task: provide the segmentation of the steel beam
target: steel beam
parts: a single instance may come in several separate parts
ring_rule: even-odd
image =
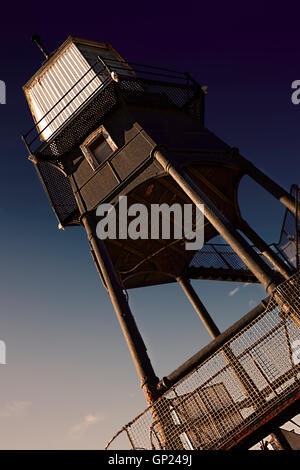
[[[177,280],[187,297],[191,303],[202,322],[213,340],[220,335],[220,331],[202,302],[199,297],[196,293],[188,279],[177,278]]]
[[[83,215],[82,222],[86,230],[91,247],[95,258],[97,262],[96,266],[101,272],[103,281],[106,287],[121,327],[131,355],[141,381],[141,386],[143,389],[147,399],[150,403],[156,399],[156,387],[158,382],[158,378],[155,373],[150,360],[148,356],[146,347],[137,326],[118,277],[104,242],[97,237],[95,231],[95,218],[91,214]]]
[[[247,237],[261,252],[266,259],[280,272],[285,279],[289,279],[294,273],[276,254],[260,236],[250,227],[246,221],[242,220],[240,224],[240,228]]]
[[[261,186],[265,189],[276,198],[284,205],[294,214],[296,215],[296,200],[288,192],[260,170],[252,163],[244,157],[238,156],[244,165],[246,173]]]
[[[253,406],[257,406],[263,402],[263,398],[254,382],[233,353],[230,347],[225,346],[222,352],[222,354],[225,360],[229,364],[244,390],[251,400],[253,399],[252,395],[255,394],[257,401]],[[205,307],[188,280],[178,279],[179,284],[180,284],[204,325],[213,339],[215,339],[221,334],[220,331],[212,319]]]
[[[159,388],[162,392],[162,393],[178,382],[216,352],[236,334],[239,332],[249,324],[262,313],[264,312],[271,297],[268,297],[261,301],[260,304],[222,333],[216,338],[189,359],[183,364],[167,376],[160,381]]]
[[[206,195],[185,172],[184,170],[178,168],[173,164],[165,153],[160,149],[156,148],[153,152],[154,158],[160,163],[163,168],[174,180],[196,205],[204,205],[205,216],[218,232],[227,242],[238,255],[248,268],[257,278],[262,284],[268,293],[272,293],[278,284],[283,281],[282,276],[275,273],[269,267],[259,256],[255,251],[238,232],[227,218],[220,212]]]

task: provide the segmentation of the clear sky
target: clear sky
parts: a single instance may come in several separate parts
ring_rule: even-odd
[[[0,365],[0,449],[77,449],[102,448],[111,436],[145,407],[145,399],[109,299],[100,282],[90,256],[86,236],[82,228],[70,228],[63,232],[57,229],[57,222],[20,138],[33,123],[21,88],[39,67],[44,57],[30,41],[31,34],[39,33],[47,49],[54,50],[70,35],[111,43],[128,60],[188,71],[203,85],[208,85],[206,125],[289,191],[291,183],[299,183],[299,129],[300,107],[291,103],[291,82],[300,78],[299,61],[299,19],[296,2],[275,3],[270,1],[235,2],[161,1],[154,0],[147,5],[142,2],[66,2],[7,4],[1,6],[0,53],[0,79],[5,81],[7,89],[7,105],[0,105],[0,129],[1,183],[0,187],[1,245],[1,298],[0,337],[7,345],[7,365]],[[209,342],[209,338],[178,285],[133,290],[129,292],[130,304],[143,335],[157,375],[165,376]],[[193,281],[194,286],[222,331],[246,313],[266,295],[261,286],[202,281]],[[284,210],[279,203],[246,178],[240,187],[239,199],[243,216],[269,242],[278,241]]]

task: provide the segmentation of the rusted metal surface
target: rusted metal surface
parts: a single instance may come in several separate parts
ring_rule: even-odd
[[[61,225],[82,223],[86,229],[97,268],[111,299],[149,405],[147,410],[122,429],[132,448],[191,449],[231,448],[295,399],[299,389],[299,365],[293,364],[292,341],[300,335],[299,300],[299,276],[289,280],[290,272],[262,240],[254,234],[259,253],[237,231],[241,217],[237,199],[238,186],[242,177],[249,174],[291,210],[295,212],[295,200],[227,144],[204,127],[204,90],[189,74],[143,66],[134,70],[108,45],[70,38],[54,54],[46,55],[47,61],[24,88],[36,125],[23,138],[39,173]],[[128,195],[131,202],[145,203],[148,208],[154,203],[191,202],[205,205],[204,238],[206,243],[219,233],[272,297],[266,309],[258,311],[243,328],[225,341],[217,338],[218,348],[201,362],[195,356],[168,380],[159,382],[122,288],[159,284],[185,276],[195,253],[184,250],[184,239],[154,240],[101,241],[95,235],[95,212],[98,205],[105,202],[117,206],[119,195]],[[98,128],[110,139],[110,151],[97,140],[98,158],[93,159],[87,147]],[[231,269],[225,255],[217,254],[225,265],[225,269]],[[261,254],[265,254],[279,273],[263,260]],[[210,320],[210,329],[215,337],[219,333]],[[34,148],[39,137],[45,141]],[[278,287],[284,276],[289,281]],[[33,130],[36,137],[27,139]],[[56,168],[61,178],[54,175]],[[208,312],[203,315],[209,321]]]
[[[300,334],[299,322],[294,320],[300,319],[300,273],[297,273],[277,288],[279,295],[289,299],[290,311],[286,313],[282,312],[273,295],[264,310],[248,324],[230,338],[218,349],[178,382],[168,389],[155,404],[157,418],[153,417],[151,405],[138,418],[127,425],[127,430],[136,447],[147,449],[164,449],[175,450],[180,448],[191,449],[231,449],[236,446],[280,415],[286,412],[300,400],[300,366],[291,354],[291,347],[299,340]],[[168,435],[168,444],[161,439],[159,428],[165,424],[168,428],[164,430]],[[164,421],[163,417],[171,414],[172,420]],[[110,442],[110,449],[113,442],[118,449],[118,440]],[[150,434],[156,433],[154,438],[150,439]],[[230,360],[226,359],[230,350]],[[249,385],[249,376],[253,386]]]
[[[143,340],[135,321],[116,272],[104,244],[102,240],[97,239],[96,235],[95,218],[90,214],[83,217],[83,224],[86,230],[87,234],[92,250],[93,255],[96,260],[96,265],[100,272],[113,305],[118,320],[141,382],[141,386],[144,391],[148,403],[152,403],[158,396],[154,394],[157,390],[158,379],[155,374]]]
[[[271,412],[270,412],[265,416],[260,419],[259,424],[256,425],[251,427],[245,432],[235,436],[232,443],[228,446],[220,447],[220,450],[228,450],[232,448],[236,445],[241,441],[261,427],[272,420],[272,419],[285,410],[294,403],[298,401],[300,398],[300,393],[298,393],[284,403],[280,406],[275,409]]]
[[[272,272],[268,264],[263,261],[243,237],[239,233],[234,226],[218,209],[210,198],[198,187],[190,176],[179,168],[168,155],[166,151],[156,147],[153,152],[153,156],[161,165],[167,174],[169,174],[173,179],[188,196],[195,205],[205,207],[205,216],[211,224],[239,256],[253,274],[257,277],[259,281],[265,288],[268,293],[272,292],[280,281],[281,274]]]

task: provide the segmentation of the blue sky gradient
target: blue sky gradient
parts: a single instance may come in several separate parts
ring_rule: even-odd
[[[300,107],[291,103],[291,82],[300,78],[299,61],[299,13],[296,2],[275,3],[270,1],[234,2],[158,2],[154,0],[147,7],[139,2],[90,3],[86,4],[53,2],[47,4],[32,2],[16,6],[2,5],[2,25],[0,33],[0,79],[5,81],[7,89],[7,105],[0,105],[0,133],[1,179],[0,193],[1,241],[1,298],[0,337],[7,344],[7,365],[0,367],[1,398],[0,411],[0,449],[24,448],[28,449],[103,448],[110,436],[145,407],[145,399],[109,299],[98,278],[90,256],[88,243],[83,228],[73,228],[59,232],[56,220],[20,137],[33,123],[21,88],[41,64],[43,57],[30,40],[32,34],[39,33],[48,50],[54,50],[70,35],[111,43],[127,60],[188,71],[203,85],[208,85],[206,125],[289,191],[291,183],[299,183],[299,125]],[[178,286],[171,285],[129,291],[130,304],[140,327],[156,372],[160,377],[169,373],[209,342],[209,337]],[[194,281],[194,286],[222,331],[246,313],[266,295],[261,286],[202,281]],[[279,202],[246,178],[240,188],[239,197],[242,213],[249,223],[269,242],[278,241],[284,210]]]

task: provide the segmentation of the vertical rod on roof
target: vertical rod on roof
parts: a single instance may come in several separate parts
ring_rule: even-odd
[[[32,42],[36,44],[41,51],[45,57],[47,59],[48,59],[50,54],[48,52],[42,44],[40,38],[40,36],[35,34],[31,38]]]

